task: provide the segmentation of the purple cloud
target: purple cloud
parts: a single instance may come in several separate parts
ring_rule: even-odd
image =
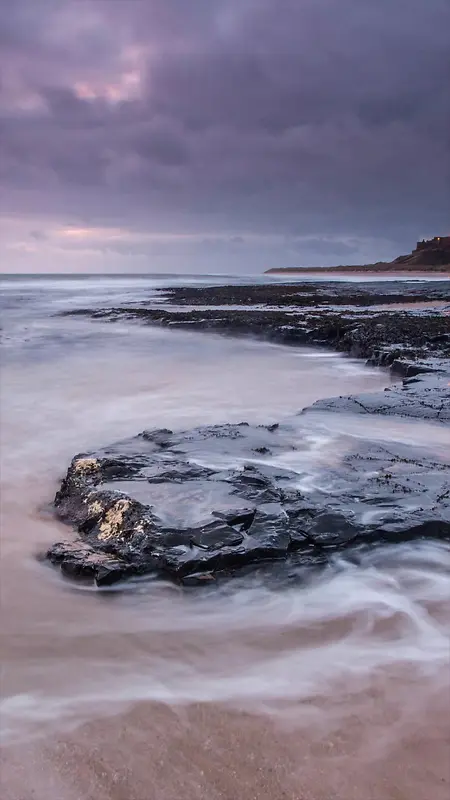
[[[187,3],[182,0],[109,0],[55,0],[3,2],[1,6],[1,180],[3,214],[25,219],[28,229],[55,229],[55,235],[34,244],[49,247],[61,225],[85,219],[87,228],[121,228],[129,236],[115,246],[126,268],[133,268],[133,254],[148,255],[147,269],[213,267],[256,271],[276,263],[332,263],[347,254],[349,261],[387,257],[410,248],[417,237],[445,231],[448,224],[450,165],[448,130],[450,110],[448,31],[450,27],[450,7],[446,0],[381,0],[376,4],[368,0],[235,0]],[[85,250],[109,247],[95,238]],[[189,234],[189,246],[178,234]]]

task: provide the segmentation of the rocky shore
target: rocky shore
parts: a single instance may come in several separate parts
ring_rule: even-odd
[[[296,579],[306,570],[324,565],[341,550],[356,558],[361,548],[421,538],[450,538],[450,459],[417,452],[409,444],[377,444],[371,440],[359,440],[358,449],[345,454],[338,465],[324,468],[314,478],[276,465],[280,457],[301,447],[309,415],[327,411],[383,416],[392,415],[429,421],[446,429],[450,422],[450,282],[432,284],[379,283],[365,286],[333,283],[253,286],[192,287],[163,290],[164,309],[156,302],[130,307],[82,309],[69,313],[110,320],[135,320],[148,324],[200,330],[231,335],[252,335],[291,345],[330,347],[392,370],[399,376],[399,382],[381,393],[323,400],[299,414],[298,421],[265,427],[242,424],[206,427],[180,433],[167,430],[149,430],[99,451],[75,456],[55,500],[56,515],[77,529],[77,540],[56,543],[45,556],[70,577],[108,585],[132,576],[147,574],[164,575],[184,585],[204,584],[245,570],[282,564],[283,580]],[[211,507],[196,514],[192,507],[192,497],[209,497]],[[179,509],[179,519],[174,523],[173,508]],[[225,468],[216,465],[224,459],[231,465]]]
[[[129,320],[147,324],[212,332],[234,336],[247,335],[288,345],[323,346],[366,360],[372,365],[387,366],[403,376],[447,368],[446,363],[450,357],[450,281],[440,281],[433,285],[421,282],[412,285],[405,282],[380,282],[358,286],[333,282],[320,284],[264,285],[173,288],[161,291],[164,307],[157,303],[96,309],[90,308],[63,312],[69,316],[83,316],[112,321]]]

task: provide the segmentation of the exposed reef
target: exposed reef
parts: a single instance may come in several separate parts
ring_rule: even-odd
[[[450,538],[450,467],[438,459],[412,457],[410,448],[394,444],[388,447],[361,441],[356,452],[347,453],[337,467],[321,469],[310,483],[311,476],[273,465],[282,453],[303,448],[304,422],[298,428],[292,425],[254,427],[244,424],[207,427],[177,434],[167,430],[148,431],[95,453],[74,458],[55,500],[57,515],[77,528],[79,538],[74,542],[60,542],[51,547],[46,556],[69,577],[95,580],[98,586],[107,585],[131,576],[154,572],[186,584],[203,583],[252,565],[282,560],[292,567],[322,566],[336,551],[421,537]],[[245,460],[240,468],[221,469],[213,466],[219,454],[232,462]],[[196,506],[199,495],[209,500]],[[301,487],[304,480],[308,485],[307,492]]]
[[[385,303],[411,302],[411,292],[401,287],[355,287],[333,284],[322,286],[245,286],[173,289],[164,291],[165,308],[145,306],[78,310],[70,313],[111,320],[127,318],[150,324],[260,337],[292,345],[327,346],[394,370],[404,380],[380,393],[321,400],[288,423],[266,427],[241,424],[198,428],[191,431],[150,430],[104,449],[75,456],[54,501],[57,515],[77,530],[76,541],[55,543],[45,555],[69,577],[94,581],[101,587],[141,574],[165,575],[184,585],[204,584],[258,565],[284,564],[287,572],[324,565],[339,552],[420,538],[450,538],[450,459],[397,443],[382,444],[362,439],[334,465],[311,472],[285,469],[282,455],[304,449],[310,415],[328,411],[384,416],[395,415],[429,421],[445,427],[450,421],[450,320],[444,306],[449,297],[449,283],[414,287],[414,301],[440,303],[439,309],[390,311],[373,307]]]

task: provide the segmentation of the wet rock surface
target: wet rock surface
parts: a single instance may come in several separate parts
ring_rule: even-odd
[[[443,368],[447,371],[450,358],[450,280],[441,280],[434,283],[424,282],[383,281],[366,284],[353,284],[333,282],[240,286],[182,287],[161,290],[159,297],[163,298],[164,308],[157,302],[111,308],[79,309],[63,313],[72,316],[87,316],[112,322],[124,320],[165,327],[238,336],[249,336],[292,346],[312,346],[327,347],[367,361],[373,365],[387,367],[404,377],[441,368],[436,362],[445,362]],[[400,303],[404,308],[396,308]]]
[[[439,362],[435,367],[435,372],[431,372],[431,362],[428,366],[431,373],[418,374],[414,377],[407,378],[400,383],[387,388],[382,392],[371,393],[355,396],[329,398],[317,401],[313,406],[314,410],[364,414],[374,414],[386,416],[398,416],[438,422],[450,425],[450,370],[447,371],[445,362]],[[417,365],[411,365],[413,376]]]
[[[46,557],[70,578],[94,581],[102,587],[135,575],[155,573],[189,586],[209,582],[247,567],[281,561],[289,568],[321,566],[340,551],[424,537],[450,538],[450,467],[441,459],[411,457],[411,447],[359,442],[357,450],[347,453],[337,465],[311,473],[276,466],[276,460],[303,448],[305,429],[292,423],[269,428],[235,425],[206,427],[183,433],[150,431],[97,452],[75,457],[54,501],[58,516],[78,529],[77,541],[59,542],[49,549]],[[246,460],[249,454],[270,444],[271,462]],[[200,493],[205,502],[195,502]]]
[[[418,281],[413,283],[402,281],[375,281],[371,283],[344,283],[337,281],[294,283],[281,284],[205,286],[174,287],[164,290],[167,302],[179,306],[226,305],[272,304],[279,307],[290,306],[354,305],[366,308],[371,306],[383,304],[442,301],[450,303],[450,281],[444,279],[434,282]]]
[[[326,347],[366,361],[369,365],[389,368],[394,374],[406,379],[403,384],[381,393],[360,398],[332,398],[319,402],[317,409],[404,416],[447,423],[449,419],[450,393],[450,280],[408,282],[400,280],[353,284],[333,282],[238,286],[180,287],[161,290],[165,308],[145,303],[135,307],[80,309],[65,313],[72,315],[84,315],[113,322],[123,319],[175,329],[202,331],[235,336],[249,336],[291,346]],[[403,306],[400,310],[394,304]]]
[[[307,436],[308,414],[331,411],[359,415],[408,417],[446,427],[450,422],[450,317],[444,303],[450,300],[450,282],[434,284],[379,283],[357,287],[337,283],[164,289],[165,309],[148,304],[132,307],[85,309],[69,312],[113,321],[124,318],[159,325],[237,335],[251,335],[290,345],[326,346],[365,360],[370,364],[388,367],[404,380],[380,393],[324,399],[300,413],[294,422],[265,427],[243,424],[202,427],[191,431],[149,430],[105,449],[75,457],[55,499],[57,515],[77,529],[77,541],[58,543],[49,549],[46,557],[69,577],[108,585],[132,576],[154,573],[187,585],[197,585],[259,565],[284,565],[285,571],[322,566],[341,551],[420,538],[450,538],[450,452],[446,458],[392,442],[387,445],[362,438],[332,467],[286,469],[286,454],[302,453]],[[374,305],[397,302],[441,302],[440,310],[379,310]],[[238,308],[258,303],[258,309]],[[196,308],[207,303],[218,308]]]

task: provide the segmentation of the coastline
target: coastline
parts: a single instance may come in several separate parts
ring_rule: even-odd
[[[17,304],[24,327],[5,326],[5,345],[10,348],[1,389],[4,411],[2,532],[5,678],[2,717],[5,740],[1,785],[6,799],[144,800],[149,797],[231,800],[242,795],[270,800],[376,800],[401,796],[441,800],[448,794],[447,729],[442,700],[448,694],[447,599],[448,545],[431,537],[375,549],[332,551],[326,569],[312,571],[276,560],[231,580],[190,588],[150,576],[98,590],[92,580],[76,582],[35,560],[35,554],[57,539],[75,541],[76,531],[56,520],[48,504],[73,453],[129,436],[149,425],[187,431],[191,448],[204,447],[192,434],[198,424],[218,433],[218,423],[249,420],[263,436],[277,440],[277,432],[258,427],[282,420],[289,446],[283,466],[313,477],[326,495],[328,507],[343,495],[341,455],[351,448],[370,457],[365,468],[379,475],[377,500],[366,511],[394,510],[398,501],[428,503],[438,473],[444,480],[449,428],[446,424],[354,408],[342,413],[299,409],[332,394],[385,398],[413,399],[418,379],[434,379],[428,372],[391,386],[388,370],[369,369],[328,344],[346,326],[356,348],[357,338],[374,353],[394,346],[400,286],[373,288],[376,297],[351,287],[351,296],[287,286],[273,289],[221,287],[215,290],[215,311],[211,287],[156,294],[138,285],[90,292],[83,285],[69,304],[50,293],[45,327],[39,291],[38,318],[17,289]],[[436,367],[439,342],[428,341],[442,330],[443,287],[417,288],[410,327],[420,326],[401,362]],[[197,515],[210,504],[211,495],[181,480],[171,483],[170,507],[182,518],[189,505]],[[277,463],[277,453],[249,453],[243,438],[210,437],[216,456],[243,444],[239,458]],[[307,349],[281,346],[284,326],[299,317],[299,338],[311,336]],[[365,462],[354,458],[346,510],[351,514]],[[411,456],[419,463],[428,485],[423,493],[415,495],[416,477]],[[90,304],[89,316],[58,317],[56,311]],[[375,341],[367,336],[377,320],[387,328]],[[375,462],[367,438],[384,443]],[[199,329],[214,335],[190,334],[192,309]],[[382,297],[395,313],[379,315]],[[141,482],[159,495],[165,484]],[[169,312],[161,326],[152,319],[162,310]],[[163,447],[158,451],[170,464],[172,451]],[[320,470],[321,460],[335,467],[330,473]],[[406,448],[393,460],[397,441]],[[49,414],[34,413],[48,402]],[[311,444],[323,434],[319,452]],[[249,311],[249,297],[259,308]],[[403,481],[404,493],[392,485]]]
[[[450,280],[450,266],[448,265],[431,267],[426,270],[406,268],[399,265],[391,267],[371,265],[366,267],[362,266],[325,267],[317,268],[272,268],[264,272],[264,274],[285,275],[297,275],[317,277],[331,274],[344,277],[351,276],[366,278],[371,276],[379,278],[385,277],[414,278],[418,278],[425,279],[436,276],[445,280]]]
[[[83,308],[62,312],[61,316],[88,318],[110,322],[129,321],[141,324],[207,332],[236,337],[245,336],[293,346],[324,347],[365,361],[372,366],[386,367],[403,378],[422,373],[450,370],[450,281],[444,280],[432,285],[420,282],[412,287],[407,281],[389,284],[382,281],[371,284],[354,284],[324,283],[252,285],[161,288],[158,293],[163,303],[144,303],[134,306]]]
[[[364,472],[354,487],[356,464],[351,454],[343,458],[340,469],[341,497],[332,503],[318,494],[307,496],[295,490],[295,474],[255,460],[251,453],[271,454],[289,447],[284,430],[278,425],[262,430],[246,423],[174,433],[170,430],[150,430],[124,442],[74,458],[55,500],[58,517],[77,527],[81,536],[76,542],[57,542],[45,556],[71,578],[94,580],[98,586],[117,582],[133,575],[156,571],[188,586],[202,585],[246,567],[283,560],[303,568],[328,563],[324,552],[422,538],[450,538],[450,465],[444,461],[438,465],[398,443],[386,452],[367,440],[356,455]],[[365,361],[372,366],[386,367],[404,380],[380,393],[323,399],[301,413],[336,412],[353,415],[412,419],[439,425],[450,423],[450,335],[447,309],[380,311],[369,307],[381,300],[407,303],[412,291],[375,286],[358,289],[343,286],[297,287],[287,286],[181,287],[161,290],[166,308],[128,307],[73,310],[64,314],[113,322],[124,320],[159,326],[265,339],[293,346],[327,347]],[[210,518],[199,527],[167,529],[153,510],[152,485],[142,492],[142,478],[170,487],[174,483],[202,482],[207,493],[212,481],[222,488],[222,509],[229,486],[240,499],[241,509],[220,510],[220,501],[210,508]],[[219,438],[227,449],[229,439],[240,440],[237,452],[245,470],[232,470],[225,474],[190,463],[191,440],[201,445],[203,463],[208,463],[208,448]],[[414,301],[447,303],[450,299],[447,281],[429,293],[429,287],[415,288]],[[381,506],[388,485],[390,513],[366,513],[366,507]],[[372,463],[377,465],[375,482],[363,478]],[[323,481],[335,480],[332,473],[324,469]],[[405,506],[403,493],[412,494]],[[170,471],[165,465],[167,457],[172,461]],[[278,294],[279,308],[273,309]]]

